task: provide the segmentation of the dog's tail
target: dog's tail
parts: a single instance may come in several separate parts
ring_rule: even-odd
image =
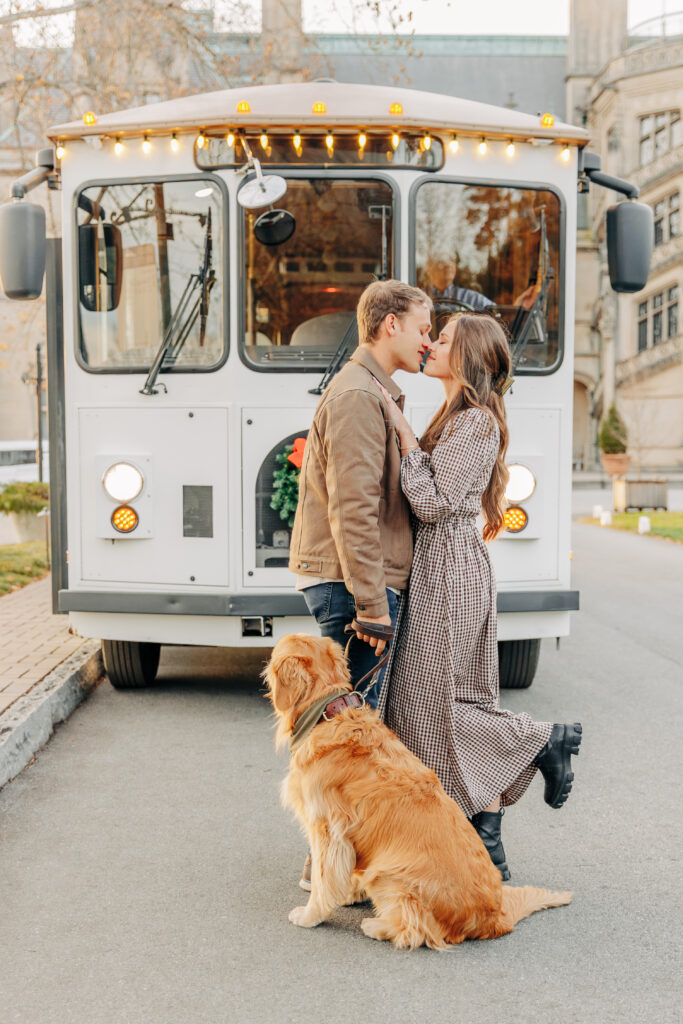
[[[531,886],[515,887],[503,886],[502,895],[501,920],[510,925],[510,930],[521,920],[538,911],[548,908],[567,905],[571,902],[573,895],[571,891],[556,892],[546,889]]]

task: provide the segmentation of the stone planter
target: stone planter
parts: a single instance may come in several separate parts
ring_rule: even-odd
[[[44,541],[46,536],[46,517],[42,516],[39,517],[36,513],[10,513],[10,518],[19,543],[25,543],[35,541]]]
[[[626,453],[613,453],[615,454],[601,453],[601,460],[603,468],[607,474],[612,477],[624,475],[628,470],[631,461],[630,456]]]
[[[668,509],[667,478],[639,479],[635,480],[614,478],[612,486],[613,490],[613,507],[616,512],[624,512],[630,509],[636,510],[651,509]]]

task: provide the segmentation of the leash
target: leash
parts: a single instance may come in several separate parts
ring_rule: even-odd
[[[391,650],[391,644],[394,634],[393,627],[377,623],[372,623],[354,619],[351,623],[345,626],[344,633],[350,635],[345,650],[345,656],[348,661],[349,649],[354,638],[358,639],[357,632],[361,632],[365,635],[386,641],[386,651],[375,667],[368,672],[357,682],[353,692],[359,694],[364,703],[367,694],[374,684],[376,677],[389,661]],[[368,680],[364,690],[359,688]]]

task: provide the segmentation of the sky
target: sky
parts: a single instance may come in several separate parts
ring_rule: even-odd
[[[302,0],[304,28],[306,32],[359,32],[390,31],[392,26],[399,32],[469,35],[567,35],[569,28],[570,0],[475,0],[379,0],[374,4],[369,0]],[[233,20],[232,26],[235,30],[258,31],[260,24],[260,0],[202,0],[185,0],[188,7],[213,7],[218,19],[238,9],[242,12],[238,30]],[[648,18],[680,9],[682,0],[629,0],[629,25],[634,25]],[[37,32],[42,20],[22,21],[15,31],[22,45],[39,45]],[[60,16],[58,36],[60,43],[69,42],[74,15]],[[19,0],[18,6],[47,8],[64,4],[66,0]],[[0,0],[0,13],[6,13],[18,0]],[[369,12],[374,5],[383,13],[379,19]]]

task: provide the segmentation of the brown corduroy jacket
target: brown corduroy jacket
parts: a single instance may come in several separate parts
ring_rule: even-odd
[[[387,376],[374,357],[370,345],[361,345],[327,388],[318,405],[306,445],[301,472],[298,503],[292,535],[289,569],[300,576],[342,579],[355,599],[357,610],[373,618],[389,613],[385,587],[406,588],[412,561],[412,536],[409,507],[400,486],[401,453],[398,436],[390,418],[387,402],[372,379],[376,378],[403,408],[404,397],[395,382]]]

